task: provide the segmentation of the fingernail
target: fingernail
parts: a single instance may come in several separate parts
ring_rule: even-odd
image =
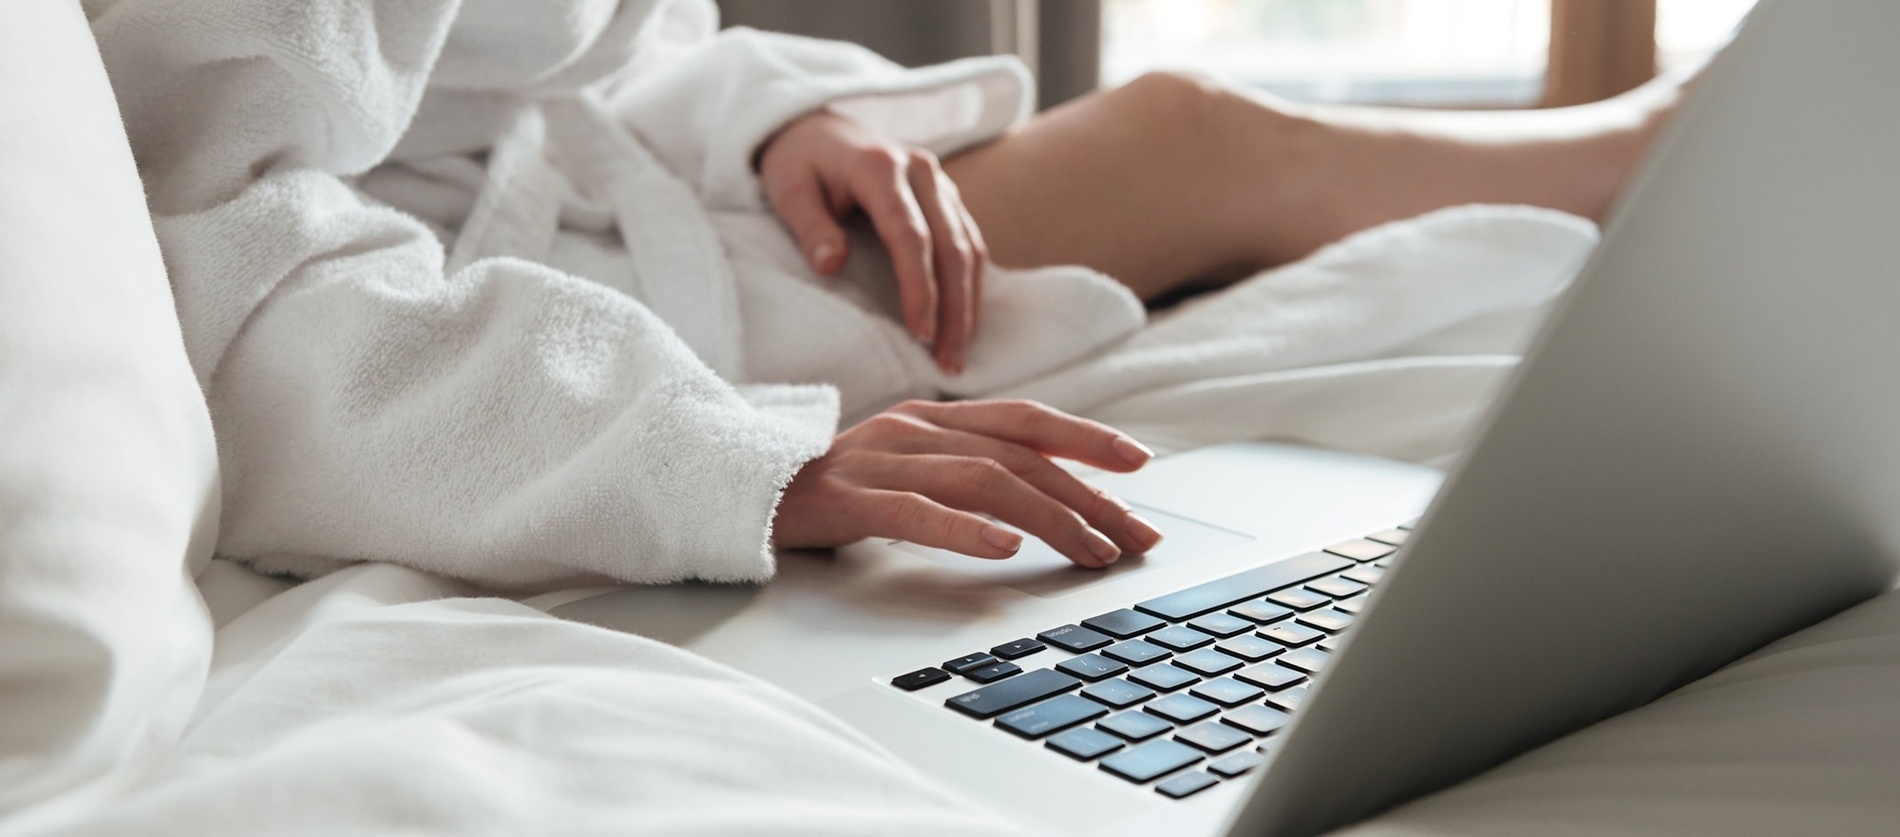
[[[1115,544],[1104,536],[1091,530],[1086,538],[1088,550],[1104,565],[1112,563],[1120,557],[1121,551]]]
[[[991,526],[984,529],[981,535],[982,539],[993,548],[1004,551],[1010,555],[1014,555],[1020,548],[1022,543],[1022,536],[1001,527]]]
[[[1132,439],[1125,436],[1117,436],[1113,443],[1114,450],[1131,465],[1141,466],[1154,457],[1153,451]]]
[[[813,248],[811,256],[815,268],[820,271],[828,270],[832,259],[838,252],[837,246],[829,242],[822,242]]]
[[[1130,535],[1134,542],[1139,545],[1141,552],[1146,552],[1152,549],[1165,537],[1152,523],[1137,515],[1128,514],[1128,527]]]

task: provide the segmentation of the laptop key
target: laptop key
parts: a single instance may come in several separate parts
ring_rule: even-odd
[[[1409,528],[1394,528],[1367,536],[1367,539],[1394,546],[1403,546],[1410,534]]]
[[[1331,661],[1331,655],[1315,648],[1309,648],[1291,651],[1278,658],[1277,664],[1297,669],[1315,675]]]
[[[1307,584],[1307,588],[1335,598],[1343,598],[1357,595],[1366,591],[1370,585],[1340,577],[1331,577]]]
[[[1218,781],[1215,777],[1205,772],[1196,770],[1181,774],[1156,783],[1156,792],[1174,799],[1185,798],[1215,785]]]
[[[1289,715],[1277,709],[1263,705],[1253,705],[1230,711],[1221,718],[1222,722],[1258,735],[1268,735],[1284,727],[1291,719]]]
[[[1121,679],[1109,679],[1084,687],[1081,691],[1082,695],[1113,708],[1124,708],[1154,697],[1156,693],[1153,689]]]
[[[1103,717],[1110,711],[1107,707],[1076,695],[1062,695],[1038,704],[1004,714],[997,718],[995,725],[1021,737],[1033,740],[1063,729]]]
[[[1332,600],[1328,597],[1308,589],[1300,588],[1290,588],[1270,594],[1267,598],[1271,601],[1298,610],[1310,610],[1330,604]]]
[[[1105,730],[1130,741],[1143,741],[1171,730],[1175,727],[1167,721],[1153,715],[1138,711],[1127,711],[1104,719],[1096,724],[1097,728]]]
[[[1335,603],[1335,608],[1343,612],[1354,615],[1361,614],[1367,602],[1367,596],[1360,596]]]
[[[1142,744],[1103,759],[1099,764],[1102,769],[1127,780],[1140,784],[1203,760],[1205,755],[1199,750],[1169,739],[1159,739]]]
[[[1255,751],[1244,751],[1223,757],[1209,764],[1207,770],[1211,773],[1226,778],[1231,778],[1242,775],[1265,762],[1264,756]]]
[[[1090,629],[1071,624],[1048,630],[1037,635],[1037,639],[1073,653],[1086,653],[1110,644],[1114,641],[1112,637]]]
[[[994,656],[1003,660],[1014,660],[1040,652],[1046,649],[1046,645],[1033,639],[1023,638],[993,647],[989,652]]]
[[[1158,665],[1135,671],[1128,676],[1129,680],[1162,692],[1170,692],[1200,681],[1201,677],[1184,669],[1171,665]]]
[[[1206,648],[1180,655],[1173,661],[1175,665],[1205,676],[1211,677],[1221,675],[1239,668],[1243,665],[1243,661],[1212,648]]]
[[[1330,653],[1336,653],[1343,645],[1343,638],[1338,636],[1330,636],[1321,640],[1313,646],[1322,651]]]
[[[977,683],[990,683],[1021,673],[1022,669],[1014,663],[1004,662],[997,662],[991,665],[978,669],[966,672],[963,676]]]
[[[1173,652],[1168,649],[1141,639],[1136,639],[1113,645],[1101,651],[1102,656],[1110,657],[1133,666],[1140,666],[1159,661],[1172,656]]]
[[[1354,616],[1335,609],[1328,608],[1305,613],[1297,617],[1298,622],[1317,629],[1330,632],[1341,632],[1351,625],[1354,620]]]
[[[1278,642],[1284,645],[1297,647],[1315,642],[1324,637],[1322,632],[1307,626],[1288,622],[1271,625],[1256,632],[1258,636]]]
[[[1386,573],[1386,569],[1375,564],[1366,564],[1341,573],[1341,577],[1369,585],[1374,585],[1381,581]]]
[[[942,663],[940,667],[954,674],[962,674],[994,664],[999,661],[994,657],[986,652],[977,652]]]
[[[1093,728],[1083,727],[1068,730],[1050,737],[1045,743],[1046,747],[1080,761],[1088,761],[1125,747],[1126,743],[1121,739]]]
[[[1143,711],[1165,718],[1179,724],[1187,724],[1200,720],[1216,713],[1220,709],[1217,705],[1186,694],[1176,693],[1159,698],[1143,706]]]
[[[1184,625],[1178,625],[1158,630],[1144,637],[1144,641],[1156,644],[1177,651],[1188,651],[1208,645],[1216,641],[1214,636]]]
[[[1188,626],[1205,633],[1224,638],[1247,632],[1254,627],[1254,622],[1226,613],[1210,613],[1187,622]]]
[[[1279,621],[1293,615],[1293,611],[1286,607],[1263,600],[1241,604],[1229,609],[1228,613],[1237,616],[1250,620],[1256,623],[1265,624]]]
[[[1268,591],[1302,582],[1350,566],[1334,556],[1316,552],[1290,558],[1143,602],[1136,605],[1139,610],[1176,622],[1188,619],[1246,600],[1260,597]]]
[[[1408,532],[1413,531],[1418,523],[1420,522],[1420,518],[1415,518],[1407,522],[1399,524],[1396,528]]]
[[[934,667],[928,667],[892,678],[891,684],[896,687],[908,691],[912,691],[946,681],[952,677],[949,673]]]
[[[1218,704],[1224,707],[1231,707],[1246,703],[1260,697],[1263,693],[1263,688],[1227,677],[1223,677],[1206,681],[1189,689],[1189,694]]]
[[[949,698],[945,705],[972,717],[983,720],[1046,698],[1078,688],[1082,682],[1073,677],[1050,669],[1040,669]]]
[[[1281,652],[1286,648],[1275,642],[1252,635],[1234,637],[1217,643],[1214,648],[1248,662],[1258,662]]]
[[[1168,623],[1154,616],[1124,608],[1083,620],[1081,625],[1119,639],[1127,639],[1165,626]]]
[[[1236,679],[1270,690],[1280,690],[1304,681],[1307,677],[1302,672],[1273,663],[1266,663],[1247,668],[1235,674]]]
[[[1237,728],[1214,721],[1208,721],[1182,729],[1176,733],[1175,739],[1208,752],[1218,754],[1253,742],[1253,736]]]
[[[1267,702],[1289,713],[1296,711],[1308,693],[1308,686],[1299,686],[1268,696]]]
[[[1095,681],[1127,672],[1130,668],[1124,663],[1091,653],[1072,658],[1056,665],[1055,669],[1063,673],[1086,680]]]
[[[1398,548],[1395,546],[1364,539],[1358,539],[1324,548],[1326,552],[1345,557],[1361,562],[1367,562],[1386,557]]]

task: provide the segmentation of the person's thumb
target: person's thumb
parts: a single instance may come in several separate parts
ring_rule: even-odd
[[[848,243],[844,231],[832,213],[823,186],[815,172],[808,172],[768,189],[768,198],[775,212],[790,231],[809,264],[820,274],[829,275],[841,268],[846,260]]]

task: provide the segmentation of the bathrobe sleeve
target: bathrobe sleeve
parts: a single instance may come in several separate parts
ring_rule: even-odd
[[[631,298],[530,262],[496,257],[445,274],[442,246],[420,221],[364,199],[346,180],[387,156],[413,115],[459,6],[447,0],[340,0],[323,3],[126,0],[89,7],[147,188],[190,357],[211,408],[225,485],[219,551],[269,569],[311,575],[343,561],[388,561],[501,586],[523,586],[594,573],[635,582],[760,579],[770,573],[769,528],[778,493],[803,462],[825,450],[837,415],[833,391],[818,387],[736,389],[716,377],[664,324]]]

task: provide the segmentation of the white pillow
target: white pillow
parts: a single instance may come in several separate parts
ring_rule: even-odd
[[[191,577],[208,558],[217,527],[217,464],[207,411],[187,362],[159,252],[118,111],[84,15],[77,1],[27,0],[0,4],[0,702],[0,819],[32,809],[52,815],[56,798],[83,805],[79,789],[168,745],[194,708],[211,652],[210,624]]]

